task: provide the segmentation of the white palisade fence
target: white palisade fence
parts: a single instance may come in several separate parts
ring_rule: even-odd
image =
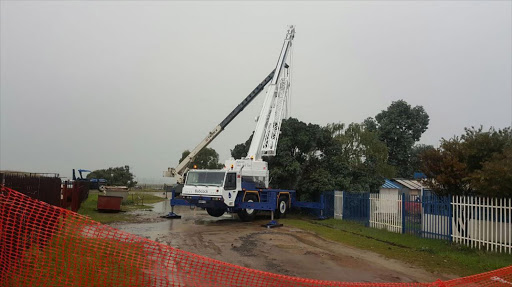
[[[398,233],[402,233],[402,204],[401,195],[395,192],[393,193],[370,194],[370,214],[369,223],[370,227],[381,229],[385,229],[389,231]]]
[[[453,196],[452,201],[452,208],[453,212],[452,221],[452,238],[454,242],[469,246],[473,248],[484,249],[497,252],[504,252],[512,254],[512,199],[464,196]]]
[[[512,254],[512,198],[495,198],[471,196],[455,196],[449,197],[425,196],[412,201],[402,194],[396,192],[383,192],[379,194],[370,194],[366,193],[366,197],[359,193],[354,194],[335,191],[334,214],[335,219],[357,220],[372,228],[384,229],[395,233],[411,233],[426,238],[432,238],[449,240],[462,245],[489,251]],[[410,210],[417,212],[416,217]],[[415,229],[411,231],[410,226],[415,226]]]

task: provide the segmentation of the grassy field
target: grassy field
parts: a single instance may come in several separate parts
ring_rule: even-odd
[[[149,204],[156,203],[167,199],[159,197],[147,193],[136,192],[134,193],[130,192],[127,199],[122,204],[121,209],[122,211],[118,213],[108,213],[98,212],[97,210],[98,192],[91,192],[87,200],[82,203],[80,208],[78,211],[79,214],[85,215],[96,221],[103,223],[107,223],[123,221],[130,221],[132,218],[132,216],[126,212],[139,209],[151,209],[151,206],[147,205]]]
[[[429,271],[464,276],[480,273],[512,265],[512,255],[487,252],[473,249],[441,240],[420,238],[412,235],[394,233],[372,228],[367,228],[358,223],[332,219],[321,221],[306,220],[290,218],[279,220],[284,224],[313,232],[324,238],[342,243],[358,248],[373,251],[386,257],[403,261],[423,268]]]
[[[138,189],[132,189],[132,192],[137,193],[154,192],[159,192],[161,193],[166,192],[162,189],[145,188],[142,188]],[[169,193],[170,195],[170,192]]]
[[[33,246],[24,254],[23,259],[19,263],[21,267],[18,272],[14,272],[6,286],[12,287],[23,286],[70,286],[86,282],[88,286],[104,287],[109,286],[150,286],[155,285],[151,278],[143,271],[153,264],[146,260],[143,243],[129,243],[111,239],[86,238],[78,234],[76,230],[70,231],[63,231],[57,234],[44,248],[40,248],[37,244]],[[30,273],[26,274],[28,268]]]

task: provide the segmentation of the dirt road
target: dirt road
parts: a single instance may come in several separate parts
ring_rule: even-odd
[[[219,218],[210,217],[204,210],[192,210],[187,207],[180,207],[175,210],[184,217],[180,220],[158,219],[158,215],[166,214],[170,209],[168,201],[155,204],[153,211],[137,211],[137,223],[119,223],[111,224],[113,227],[187,251],[234,264],[269,272],[315,279],[357,282],[429,282],[438,279],[450,279],[446,275],[430,273],[395,260],[387,259],[375,253],[357,249],[321,238],[311,233],[287,226],[268,230],[260,225],[269,221],[267,216],[262,217],[257,221],[248,223],[240,222],[236,216],[226,215]]]

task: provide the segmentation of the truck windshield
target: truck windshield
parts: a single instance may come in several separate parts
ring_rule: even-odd
[[[211,171],[203,172],[193,171],[189,171],[187,175],[186,185],[205,185],[222,186],[224,181],[225,173],[224,171]]]

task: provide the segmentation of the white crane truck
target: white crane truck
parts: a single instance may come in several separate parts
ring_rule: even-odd
[[[236,213],[242,221],[252,221],[259,210],[271,211],[272,221],[265,226],[271,227],[280,225],[274,220],[274,216],[278,218],[285,214],[291,206],[323,209],[323,199],[319,202],[300,202],[296,200],[296,192],[292,190],[269,189],[269,172],[267,162],[263,160],[261,156],[275,156],[282,120],[286,115],[291,82],[290,67],[286,61],[291,58],[291,48],[295,33],[295,26],[289,26],[276,67],[223,121],[211,131],[205,139],[175,168],[169,168],[163,176],[175,177],[180,190],[181,196],[177,198],[174,189],[171,201],[171,206],[180,205],[190,205],[205,208],[210,216],[221,217],[225,212]],[[230,159],[226,161],[224,167],[219,170],[206,170],[188,169],[189,165],[201,150],[207,146],[264,88],[268,84],[266,96],[259,116],[247,156],[241,159]],[[165,218],[181,218],[172,211]]]

